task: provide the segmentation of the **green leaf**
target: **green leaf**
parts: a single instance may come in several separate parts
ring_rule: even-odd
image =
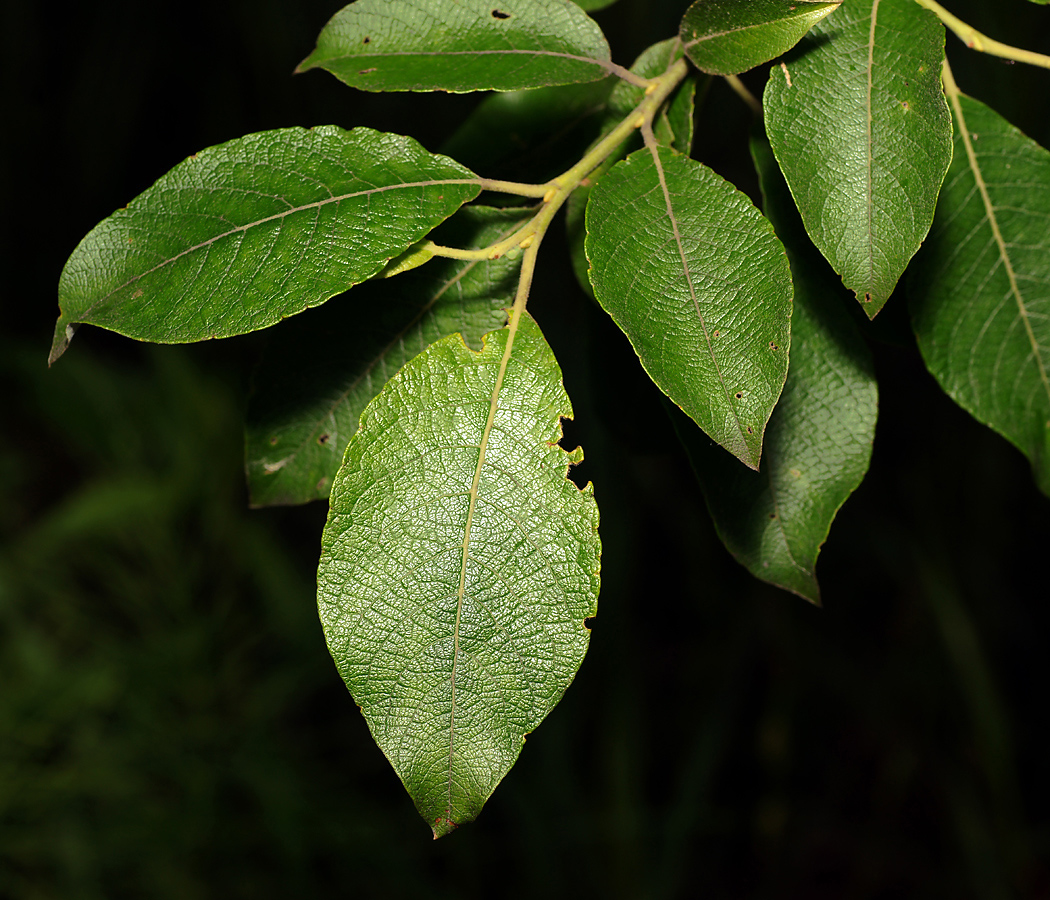
[[[680,36],[685,52],[698,68],[711,74],[730,75],[747,71],[788,51],[820,20],[838,8],[840,2],[813,2],[809,0],[697,0],[687,10],[681,24]]]
[[[334,477],[364,407],[401,366],[439,338],[458,332],[471,347],[480,347],[482,335],[502,326],[514,297],[520,262],[504,258],[483,262],[438,258],[424,267],[388,281],[371,282],[358,288],[352,299],[330,303],[278,326],[257,373],[246,421],[246,470],[252,505],[295,504],[328,497]],[[435,234],[435,238],[449,245],[483,248],[510,234],[522,223],[522,211],[465,206]]]
[[[611,90],[618,79],[611,77],[594,82],[518,91],[495,93],[483,99],[440,150],[490,178],[501,178],[542,183],[559,174],[576,162],[595,137]]]
[[[939,189],[951,158],[951,121],[938,76],[944,53],[944,30],[935,15],[910,0],[849,0],[831,17],[819,23],[786,62],[772,69],[764,95],[765,123],[773,151],[785,175],[809,235],[871,318],[882,308],[931,225]]]
[[[754,138],[752,146],[767,213],[788,251],[795,288],[791,327],[791,362],[784,390],[767,426],[761,472],[752,472],[732,463],[681,416],[676,423],[700,479],[717,532],[732,554],[757,577],[819,604],[821,593],[814,573],[817,558],[839,508],[862,481],[869,465],[877,415],[877,389],[871,356],[845,306],[842,286],[807,238],[766,140]]]
[[[772,228],[745,196],[706,167],[665,147],[639,150],[612,168],[593,189],[586,213],[586,250],[595,296],[629,338],[651,379],[717,442],[754,469],[759,465],[764,427],[785,383],[792,291],[787,257]]]
[[[586,207],[592,188],[612,166],[641,143],[636,133],[606,158],[603,162],[570,197],[566,205],[566,226],[573,268],[580,286],[590,296],[594,296],[587,271],[589,267],[584,250],[585,228],[584,218]],[[698,77],[692,71],[677,89],[654,122],[654,135],[659,143],[688,154],[692,145],[694,107]],[[644,97],[644,88],[619,80],[612,89],[595,144],[603,138],[640,104]],[[656,78],[663,74],[683,55],[680,40],[673,38],[656,43],[642,52],[629,70],[643,79]]]
[[[963,408],[1012,442],[1028,456],[1041,490],[1050,495],[1050,211],[1050,154],[980,102],[961,94],[954,106],[956,125],[954,159],[939,200],[935,222],[908,282],[914,327],[925,363],[944,390]]]
[[[617,0],[576,0],[576,4],[582,9],[588,12],[591,12],[603,9],[613,4]],[[1033,0],[1033,2],[1050,2],[1050,0]]]
[[[365,410],[333,487],[318,576],[319,608],[330,650],[369,727],[437,837],[473,818],[519,755],[524,739],[559,701],[581,663],[590,639],[585,619],[595,615],[599,582],[598,516],[591,489],[577,490],[565,473],[583,455],[562,450],[560,418],[573,415],[557,363],[534,321],[523,315],[508,359],[509,328],[489,334],[480,353],[467,348],[457,335],[440,340],[403,367]]]
[[[140,340],[178,343],[230,336],[257,330],[320,303],[375,274],[481,190],[473,173],[447,157],[430,154],[413,139],[360,128],[348,131],[329,126],[309,130],[293,128],[254,134],[205,150],[181,163],[128,205],[102,222],[85,237],[66,263],[59,285],[60,310],[50,362],[64,353],[77,322],[94,324]]]
[[[609,48],[599,27],[574,3],[559,0],[428,0],[424,3],[357,0],[336,13],[321,32],[316,49],[297,69],[297,73],[322,67],[350,86],[371,91],[444,91],[511,90],[598,80],[614,71]]]

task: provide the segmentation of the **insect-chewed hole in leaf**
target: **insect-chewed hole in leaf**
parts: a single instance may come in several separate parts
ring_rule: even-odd
[[[770,349],[774,351],[778,351],[779,347],[775,342],[771,341],[769,345]]]
[[[739,400],[743,399],[743,392],[739,391],[735,393],[735,398]]]
[[[752,426],[747,426],[746,430],[748,434],[753,434],[753,430]]]
[[[317,439],[317,443],[323,446],[329,441],[331,436],[327,433],[322,433]]]
[[[864,296],[864,302],[866,303],[870,303],[872,299],[870,292],[866,292]]]
[[[583,620],[583,624],[585,628],[589,631],[593,630],[596,619],[596,617],[588,617]]]
[[[269,439],[270,446],[276,446],[279,442],[279,436],[275,435]]]
[[[511,17],[510,14],[497,9],[493,9],[491,14],[493,18],[500,19],[507,19]]]
[[[713,331],[712,336],[714,338],[716,338],[720,336],[720,331],[716,329],[716,330]]]
[[[371,40],[369,36],[365,36],[363,39],[363,44],[367,44],[370,43],[370,39]]]

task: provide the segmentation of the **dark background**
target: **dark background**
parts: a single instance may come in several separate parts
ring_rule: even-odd
[[[953,405],[924,373],[907,331],[906,297],[898,296],[868,331],[881,383],[880,417],[870,476],[841,512],[819,564],[824,610],[755,581],[722,550],[661,405],[621,335],[579,294],[559,241],[547,242],[531,305],[562,364],[603,521],[603,593],[590,653],[567,697],[532,738],[477,822],[436,844],[368,733],[327,654],[312,597],[324,506],[248,511],[242,472],[241,424],[252,364],[266,335],[184,347],[148,347],[87,327],[53,370],[45,363],[56,312],[55,288],[64,260],[87,230],[193,151],[263,128],[331,123],[409,132],[436,150],[478,100],[472,96],[359,94],[321,73],[290,77],[337,4],[311,0],[215,0],[207,4],[108,0],[72,7],[18,1],[4,7],[0,371],[0,890],[2,898],[166,898],[554,896],[765,898],[1050,898],[1050,769],[1041,728],[1050,678],[1049,501],[1037,493],[1022,455]],[[1050,144],[1050,73],[979,57],[947,38],[958,82],[1045,145]],[[702,113],[696,155],[749,190],[745,107],[717,83]],[[995,37],[1050,53],[1050,11],[1018,0],[953,2],[950,8]],[[685,4],[623,0],[597,16],[624,64],[649,43],[671,35]]]

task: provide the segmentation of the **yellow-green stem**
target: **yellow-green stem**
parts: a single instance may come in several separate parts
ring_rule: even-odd
[[[581,182],[614,152],[634,131],[651,122],[659,108],[688,72],[688,65],[684,59],[678,59],[663,75],[648,82],[645,96],[639,105],[573,166],[561,175],[542,185],[528,185],[480,180],[486,189],[500,191],[499,183],[511,185],[513,189],[504,192],[542,198],[543,203],[532,219],[507,238],[489,247],[476,250],[465,250],[428,243],[426,247],[435,255],[467,260],[479,260],[499,258],[515,248],[526,249],[544,234],[555,214]]]
[[[935,13],[944,25],[972,49],[1003,58],[1050,69],[1050,56],[1010,46],[988,37],[956,17],[934,0],[915,0],[919,5]]]

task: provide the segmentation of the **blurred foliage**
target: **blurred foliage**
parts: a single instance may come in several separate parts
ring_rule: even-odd
[[[242,473],[241,419],[255,340],[150,349],[86,327],[54,369],[45,368],[58,274],[69,251],[89,228],[190,152],[255,129],[326,122],[410,131],[435,149],[476,101],[476,97],[355,95],[331,79],[288,76],[338,3],[224,0],[206,8],[109,0],[58,17],[40,4],[14,4],[4,31],[5,119],[19,138],[0,144],[4,316],[0,341],[0,897],[14,900],[168,898],[559,896],[765,898],[1050,898],[1050,772],[1042,739],[1050,672],[1050,606],[1041,563],[1050,544],[1050,503],[1036,493],[1023,457],[952,405],[920,367],[898,296],[869,330],[883,393],[872,473],[838,519],[820,564],[824,611],[754,581],[721,549],[659,399],[614,326],[575,290],[567,255],[550,241],[530,305],[561,361],[578,416],[568,432],[588,453],[574,476],[594,480],[602,511],[603,591],[591,651],[566,699],[528,742],[518,765],[473,826],[434,844],[353,706],[325,650],[312,591],[324,506],[248,511]],[[1046,145],[1046,74],[976,57],[948,38],[958,81]],[[746,187],[746,108],[716,83],[697,155]],[[683,5],[622,1],[598,13],[621,60],[672,32]],[[996,37],[1050,51],[1048,11],[1024,2],[959,2],[950,7]]]

